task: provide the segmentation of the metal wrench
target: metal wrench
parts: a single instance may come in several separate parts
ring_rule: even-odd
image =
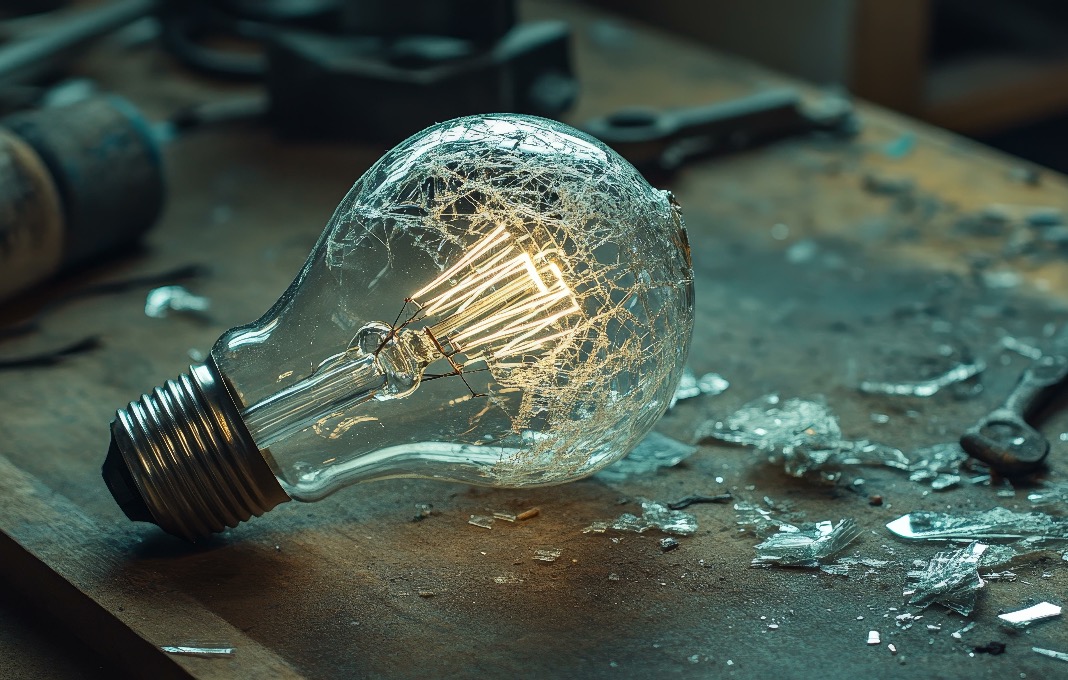
[[[609,145],[643,172],[672,172],[689,160],[745,150],[791,136],[816,132],[847,136],[856,133],[856,121],[851,102],[842,96],[829,94],[818,100],[804,100],[798,91],[790,88],[779,88],[704,106],[662,110],[643,108],[627,108],[587,122],[582,129]]]
[[[969,455],[989,465],[1001,475],[1011,477],[1031,473],[1041,468],[1050,450],[1050,441],[1033,427],[1047,409],[1068,390],[1068,356],[1056,354],[1041,357],[1022,374],[1017,384],[1003,404],[982,418],[962,435],[959,443]]]

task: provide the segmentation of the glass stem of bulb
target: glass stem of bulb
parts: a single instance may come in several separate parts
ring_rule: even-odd
[[[387,400],[406,396],[417,389],[425,369],[436,358],[436,346],[420,333],[404,330],[397,332],[390,325],[372,322],[359,331],[348,349],[326,360],[310,375],[287,388],[246,408],[241,415],[256,445],[262,450],[337,413],[350,409],[372,399]]]

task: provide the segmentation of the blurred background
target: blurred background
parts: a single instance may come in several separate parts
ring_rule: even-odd
[[[820,84],[840,84],[854,95],[963,134],[1060,171],[1068,171],[1068,4],[1058,0],[726,0],[707,2],[672,0],[650,3],[639,0],[597,0],[599,6],[695,39],[721,50],[749,58],[780,71]]]

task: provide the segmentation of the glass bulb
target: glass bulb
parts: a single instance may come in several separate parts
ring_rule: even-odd
[[[209,361],[118,412],[104,478],[130,518],[154,521],[172,533],[190,538],[223,529],[286,500],[314,501],[355,482],[394,477],[421,477],[507,487],[555,484],[586,476],[623,456],[661,417],[679,380],[692,333],[694,300],[689,249],[681,216],[670,194],[653,189],[633,167],[601,143],[561,123],[525,115],[499,114],[466,117],[431,126],[392,149],[359,179],[340,204],[296,280],[263,318],[225,333],[213,347]]]

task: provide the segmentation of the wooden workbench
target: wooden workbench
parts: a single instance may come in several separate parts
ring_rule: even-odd
[[[988,584],[972,617],[979,624],[959,641],[948,635],[967,622],[933,606],[919,626],[899,631],[893,619],[911,560],[933,556],[938,547],[895,542],[882,525],[911,510],[1027,509],[1024,491],[1008,499],[981,485],[936,493],[892,470],[860,469],[837,488],[790,478],[758,453],[711,442],[678,467],[613,485],[594,480],[533,490],[492,490],[418,480],[396,480],[348,489],[316,505],[285,504],[265,516],[194,547],[124,518],[98,477],[114,409],[179,373],[226,328],[258,317],[289,283],[345,190],[384,149],[282,143],[262,129],[208,130],[181,140],[167,151],[172,200],[143,254],[91,273],[77,283],[203,262],[213,274],[188,285],[213,301],[210,321],[147,318],[143,291],[81,301],[49,316],[40,335],[4,345],[4,353],[22,353],[91,333],[104,336],[102,349],[49,368],[0,373],[0,567],[5,582],[57,622],[55,644],[74,634],[116,664],[143,677],[649,677],[666,674],[694,677],[1053,677],[1060,662],[1030,653],[1031,645],[1068,651],[1068,626],[1059,620],[1013,636],[995,625],[997,610],[1043,599],[1059,600],[1068,589],[1068,565],[1044,561],[1021,568],[1018,581]],[[871,107],[860,106],[861,137],[847,142],[799,140],[686,168],[668,184],[684,207],[693,249],[699,307],[690,365],[698,372],[717,370],[732,382],[725,394],[681,403],[659,429],[682,440],[759,395],[824,396],[850,438],[870,438],[904,450],[949,440],[1000,400],[1027,362],[990,351],[1004,333],[1041,342],[1045,326],[1065,321],[1068,281],[1063,259],[1004,255],[1016,222],[972,229],[976,212],[993,203],[1068,209],[1068,181],[1045,171],[1027,183],[1012,159]],[[530,3],[528,17],[561,16],[573,21],[583,98],[568,119],[576,123],[625,105],[680,106],[741,95],[785,82],[755,67],[566,5]],[[730,490],[740,499],[789,501],[811,521],[854,517],[864,530],[855,552],[894,563],[875,574],[845,578],[804,570],[749,568],[756,539],[737,530],[731,505],[694,505],[700,529],[674,552],[661,552],[656,534],[582,534],[589,523],[635,511],[638,497],[660,500]],[[191,79],[159,54],[106,48],[85,67],[147,109],[161,114],[219,90]],[[928,399],[863,396],[855,389],[862,378],[910,378],[943,347],[993,356],[978,395],[954,397],[951,390]],[[489,530],[467,524],[470,515],[535,507],[539,517]],[[235,656],[219,659],[167,656],[157,647],[192,643],[233,645]],[[995,639],[1009,643],[1001,656],[970,655],[971,646]],[[1065,443],[1057,441],[1051,456],[1053,477],[1068,473]],[[8,647],[0,668],[41,670]],[[1005,275],[985,279],[1018,286],[983,285],[977,262]],[[544,547],[562,550],[555,563],[532,559]],[[418,503],[434,504],[431,517],[413,522]],[[869,630],[882,632],[883,646],[865,645]],[[906,178],[912,189],[879,192]],[[1048,431],[1068,430],[1063,416]],[[47,301],[51,288],[25,305]]]

